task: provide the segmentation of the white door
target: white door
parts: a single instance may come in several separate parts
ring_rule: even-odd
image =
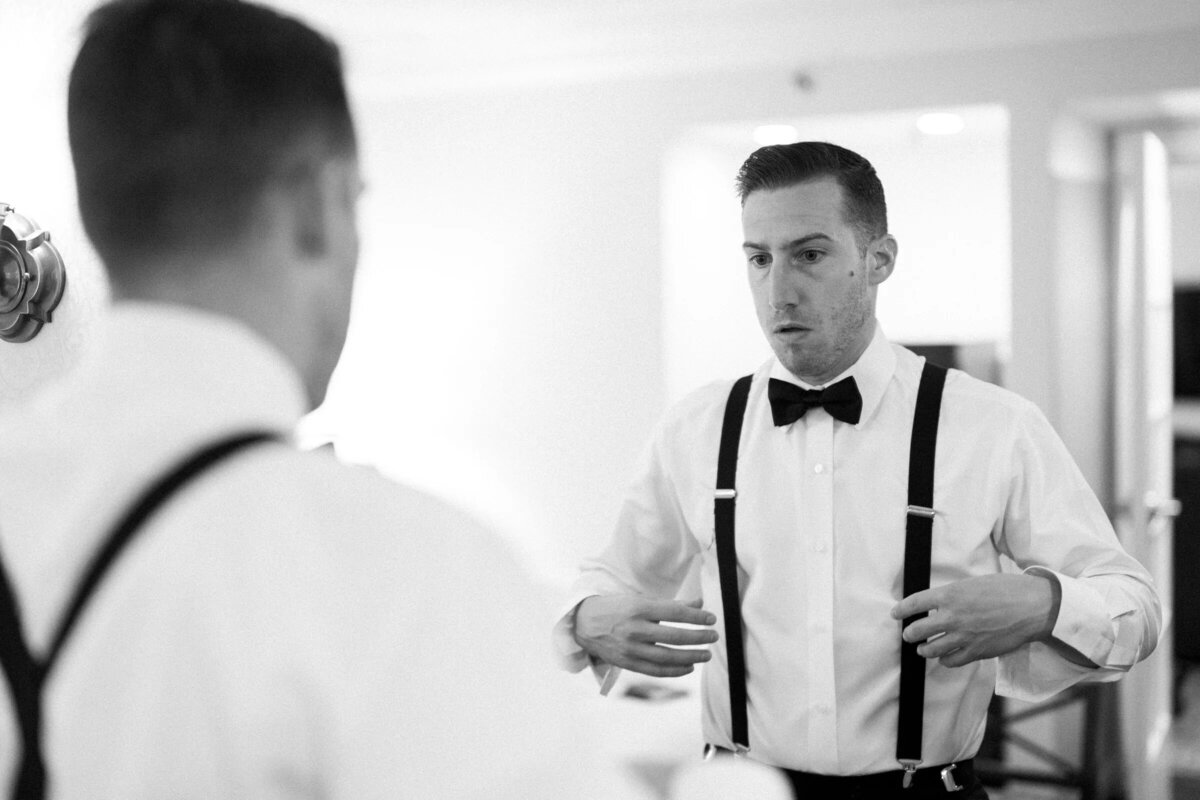
[[[1121,730],[1130,800],[1155,800],[1170,797],[1170,769],[1165,746],[1171,720],[1172,655],[1171,596],[1171,522],[1179,504],[1172,499],[1172,285],[1167,153],[1163,144],[1152,132],[1121,132],[1114,136],[1114,241],[1115,274],[1112,328],[1114,355],[1114,486],[1117,504],[1116,530],[1125,548],[1148,568],[1156,580],[1164,608],[1164,627],[1156,653],[1136,668],[1120,683]]]

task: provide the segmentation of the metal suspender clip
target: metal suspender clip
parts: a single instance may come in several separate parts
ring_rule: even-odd
[[[902,783],[902,787],[906,789],[911,787],[915,773],[922,761],[914,759],[898,759],[904,771]]]
[[[742,744],[734,743],[732,752],[725,748],[720,748],[710,743],[706,743],[703,752],[703,761],[710,761],[716,756],[721,753],[728,753],[735,757],[745,756],[750,752],[750,748]]]
[[[932,519],[934,518],[937,512],[932,508],[914,505],[907,505],[907,514]]]
[[[734,499],[736,497],[737,493],[735,489],[727,488],[720,488],[715,490],[715,499],[722,500]]]
[[[961,791],[964,787],[958,784],[953,773],[957,766],[956,762],[940,770],[940,776],[944,786],[948,792]]]

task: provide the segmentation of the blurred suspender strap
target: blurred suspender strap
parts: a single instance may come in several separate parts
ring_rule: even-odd
[[[903,598],[929,588],[932,545],[932,531],[935,512],[933,502],[935,455],[941,402],[947,369],[925,361],[919,386],[910,449]],[[916,652],[918,644],[902,641],[896,757],[905,771],[904,786],[909,786],[914,772],[921,763],[926,660]],[[921,613],[905,618],[901,629],[927,615]]]
[[[42,692],[60,652],[104,576],[149,517],[187,483],[219,462],[250,446],[281,439],[276,433],[252,431],[232,435],[205,446],[184,460],[153,484],[132,504],[92,558],[74,592],[44,658],[40,662],[29,650],[22,628],[17,600],[7,573],[0,562],[0,658],[18,717],[21,745],[19,767],[9,796],[14,800],[43,800],[47,793],[46,769],[41,749]]]
[[[6,568],[0,561],[0,665],[3,669],[17,720],[20,745],[16,752],[20,759],[10,797],[16,800],[41,800],[45,795],[44,765],[38,744],[41,726],[41,667],[28,649],[21,622],[19,605]]]
[[[735,544],[735,513],[737,460],[742,427],[752,376],[745,376],[735,382],[730,392],[725,409],[719,451],[714,507],[715,535],[725,628],[732,734],[735,750],[740,753],[749,750],[744,648]]]

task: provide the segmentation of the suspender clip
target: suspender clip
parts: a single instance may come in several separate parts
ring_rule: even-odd
[[[719,747],[710,743],[705,743],[702,761],[709,761],[718,756],[726,757],[730,756],[735,757],[747,756],[751,748],[747,746],[735,742],[732,749]]]
[[[730,488],[719,488],[715,490],[715,500],[731,500],[735,498],[737,494],[737,490]]]
[[[907,505],[907,514],[932,519],[934,518],[937,512],[932,508],[914,505]]]
[[[914,759],[898,759],[904,771],[902,782],[902,788],[906,789],[911,787],[915,773],[922,761]]]
[[[940,776],[944,786],[948,792],[960,791],[964,788],[957,783],[953,773],[957,766],[956,762],[940,770]]]

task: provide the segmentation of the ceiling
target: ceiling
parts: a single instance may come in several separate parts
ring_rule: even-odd
[[[346,45],[352,76],[377,76],[373,86],[359,87],[395,95],[507,84],[556,83],[609,78],[629,74],[670,74],[737,67],[782,66],[799,69],[835,59],[854,59],[1069,40],[1089,40],[1200,26],[1200,3],[1195,0],[923,0],[338,0],[277,0],[280,4],[328,30]]]
[[[1200,26],[1200,2],[1193,0],[897,0],[267,0],[330,33],[342,44],[357,93],[394,96],[511,85],[531,85],[599,80],[633,74],[666,75],[725,68],[779,66],[801,70],[835,59],[855,59],[1070,40],[1092,40]],[[61,26],[64,20],[81,20],[96,0],[1,0],[0,30],[9,16]]]

